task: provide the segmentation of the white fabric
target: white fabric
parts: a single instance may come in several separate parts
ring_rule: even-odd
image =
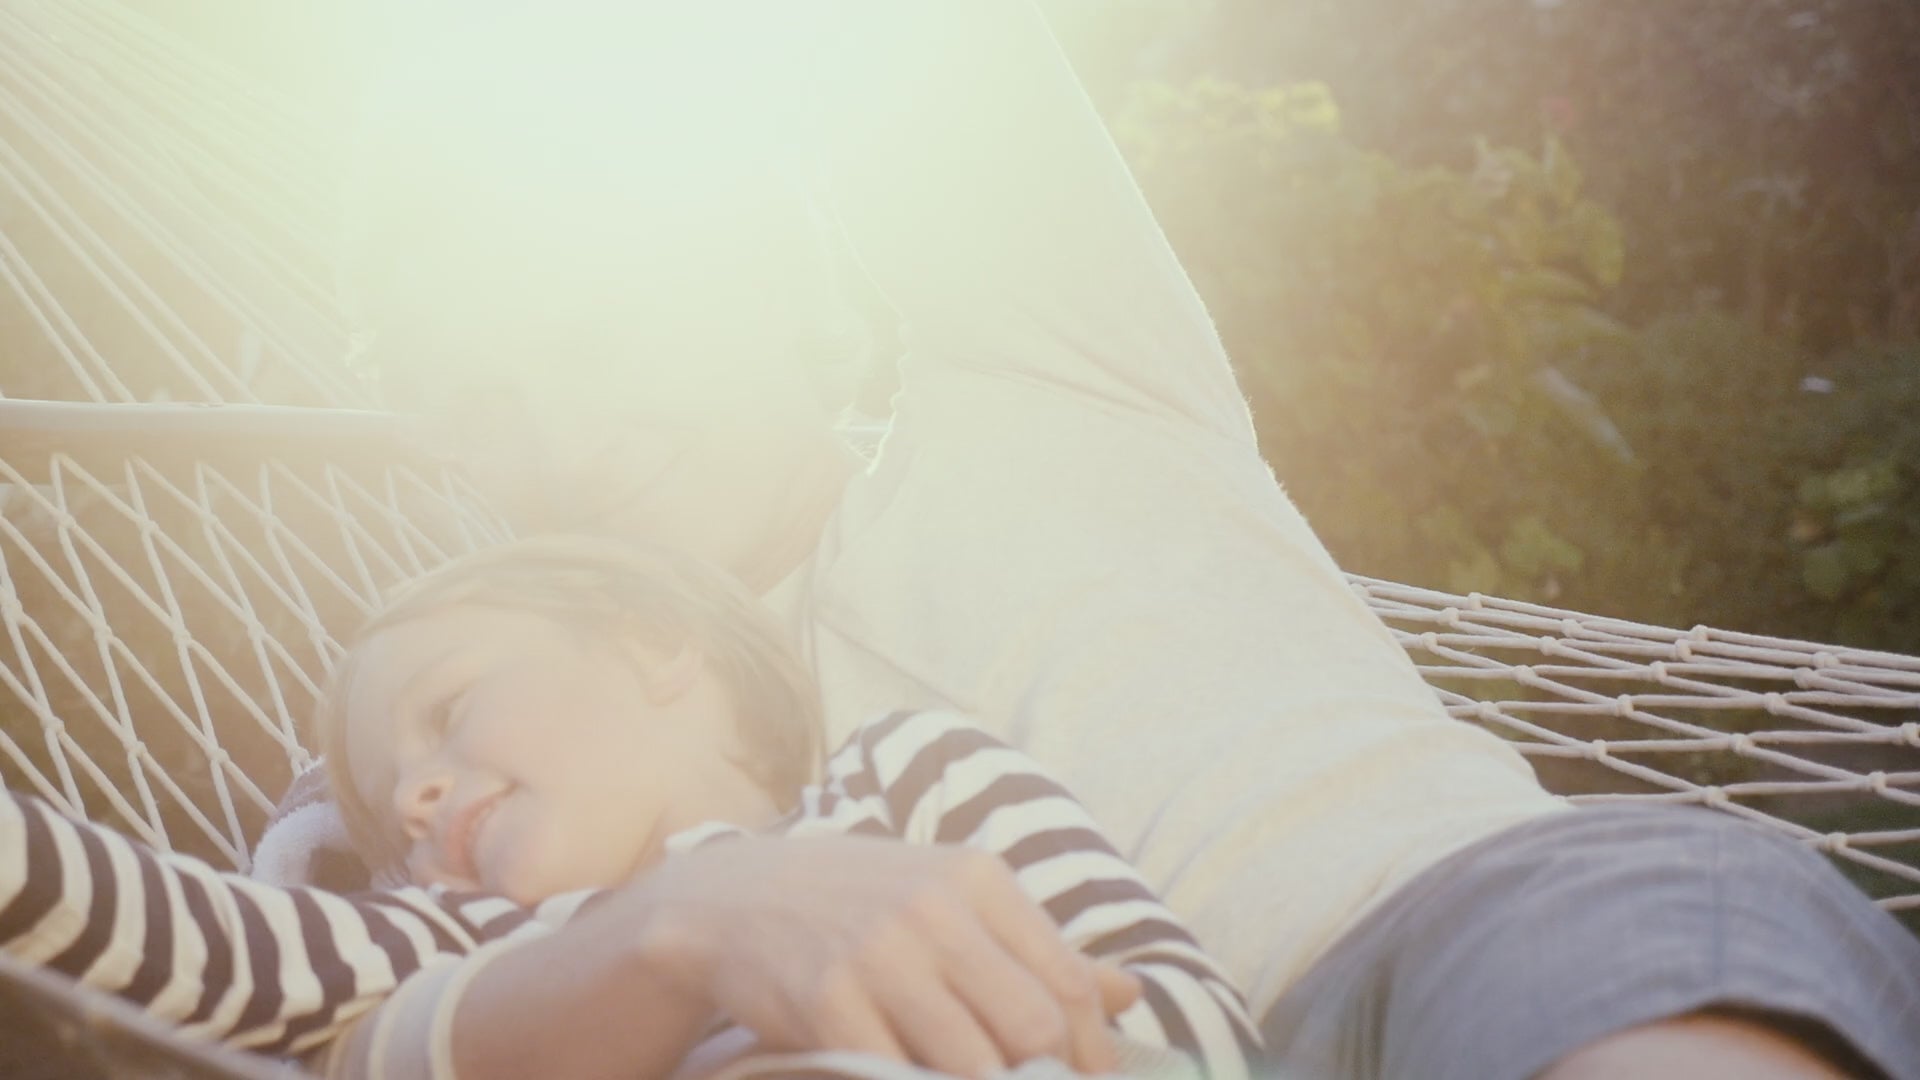
[[[814,559],[769,597],[793,619],[826,688],[831,741],[876,712],[908,705],[965,711],[1057,772],[1248,993],[1257,1015],[1370,904],[1450,850],[1563,805],[1539,787],[1523,759],[1493,734],[1449,719],[1400,647],[1349,586],[1259,456],[1247,411],[1209,318],[1036,14],[1024,0],[977,0],[964,5],[858,4],[842,97],[832,96],[835,209],[861,257],[911,333],[893,426],[870,473],[854,480]]]
[[[337,804],[329,801],[310,803],[290,810],[272,820],[254,848],[249,877],[264,884],[287,887],[310,884],[315,878],[311,862],[320,852],[327,849],[352,850],[352,844]]]

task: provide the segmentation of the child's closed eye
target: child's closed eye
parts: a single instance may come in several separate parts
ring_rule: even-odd
[[[463,687],[446,693],[435,699],[426,712],[426,730],[437,741],[444,740],[456,730],[464,716],[464,705],[467,697]]]

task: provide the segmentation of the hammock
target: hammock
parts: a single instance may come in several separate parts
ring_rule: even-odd
[[[291,777],[314,761],[299,732],[344,631],[368,614],[383,588],[509,534],[449,473],[413,460],[393,424],[380,414],[282,407],[117,405],[0,401],[0,767],[0,778],[81,817],[109,822],[148,843],[245,869],[249,841]],[[1630,800],[1702,804],[1781,828],[1835,856],[1892,910],[1920,909],[1920,659],[1718,630],[1662,628],[1474,594],[1463,596],[1354,576],[1353,587],[1394,630],[1452,714],[1510,738],[1552,785],[1580,801]]]
[[[335,359],[344,353],[344,325],[332,307],[330,265],[321,236],[336,220],[328,175],[309,151],[319,135],[129,10],[110,3],[0,1],[0,339],[6,349],[0,395],[105,402],[172,400],[367,405],[372,397]]]
[[[290,779],[314,760],[300,733],[342,633],[366,615],[383,588],[509,533],[447,469],[416,454],[349,364],[346,326],[329,301],[327,249],[316,230],[332,219],[324,170],[308,166],[303,125],[129,10],[100,0],[45,4],[0,0],[0,660],[0,782],[158,846],[245,870],[250,842]],[[1711,629],[1668,629],[1478,595],[1461,596],[1356,576],[1351,584],[1394,630],[1452,715],[1510,738],[1553,787],[1579,800],[1695,803],[1763,822],[1827,853],[1887,910],[1920,914],[1920,659]],[[0,964],[0,986],[74,1017],[29,976]]]

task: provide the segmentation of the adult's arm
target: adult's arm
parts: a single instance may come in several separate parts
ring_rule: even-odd
[[[672,855],[641,878],[603,895],[551,934],[420,977],[429,990],[415,1002],[407,991],[384,1009],[409,1014],[393,1024],[399,1042],[356,1031],[355,1040],[393,1076],[456,1074],[464,1080],[537,1074],[556,1077],[659,1076],[669,1071],[718,1017],[751,1030],[761,1051],[850,1051],[979,1077],[1039,1055],[1067,1056],[1086,1073],[1109,1070],[1116,1062],[1110,1044],[1056,1048],[1038,1031],[1034,1049],[966,1057],[965,1051],[997,1035],[983,1030],[974,1010],[993,996],[1039,987],[1083,1025],[1099,1030],[1115,987],[1104,986],[1094,966],[1066,945],[998,862],[971,851],[904,844],[893,838],[838,836],[795,838],[743,836]],[[418,1050],[438,1038],[442,1046],[429,1055]]]
[[[969,0],[963,3],[903,3],[898,0],[834,0],[836,41],[827,54],[820,101],[830,205],[865,267],[908,325],[910,357],[901,377],[910,396],[919,365],[962,365],[1061,386],[1104,403],[1175,416],[1250,443],[1251,423],[1216,329],[1096,112],[1031,0]]]

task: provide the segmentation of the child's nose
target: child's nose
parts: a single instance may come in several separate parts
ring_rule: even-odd
[[[395,808],[409,838],[417,840],[432,836],[437,811],[452,788],[452,776],[446,769],[435,766],[417,770],[402,780],[395,793]]]

